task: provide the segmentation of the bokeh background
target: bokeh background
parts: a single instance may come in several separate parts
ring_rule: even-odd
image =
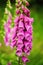
[[[29,65],[43,65],[43,0],[28,0],[30,4],[31,5],[27,8],[29,8],[31,12],[30,11],[31,17],[35,18],[34,19],[33,28],[33,46],[30,56],[28,57],[30,60],[31,61],[26,64]],[[9,10],[7,11],[11,12],[12,16],[12,22],[14,20],[15,16],[15,0],[10,0],[10,2],[7,0],[0,0],[0,65],[7,65],[8,62],[11,62],[11,65],[18,65],[18,62],[16,61],[15,50],[14,49],[12,50],[8,47],[5,46],[4,41],[4,33],[5,35],[4,30],[4,22],[8,21],[7,20],[8,14],[5,14],[5,10]]]

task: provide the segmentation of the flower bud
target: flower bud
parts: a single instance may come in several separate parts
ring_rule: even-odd
[[[18,10],[17,9],[16,14],[20,14],[20,10]]]
[[[29,4],[26,0],[26,6],[29,6]]]
[[[24,15],[22,14],[20,14],[20,19],[24,19]]]

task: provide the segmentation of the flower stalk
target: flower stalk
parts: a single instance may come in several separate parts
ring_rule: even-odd
[[[7,22],[6,24],[5,22],[4,28],[6,33],[5,36],[4,40],[7,47],[8,45],[12,48],[16,47],[16,54],[19,58],[18,65],[22,64],[21,63],[21,59],[24,64],[22,65],[26,65],[26,62],[29,62],[28,57],[30,54],[31,49],[32,51],[32,37],[33,29],[32,25],[33,21],[33,18],[30,17],[30,11],[26,6],[30,6],[29,5],[29,3],[25,0],[17,0],[16,7],[16,18],[14,20],[15,26],[12,28],[11,29],[12,16],[9,16],[9,18]],[[27,5],[25,6],[23,5]]]

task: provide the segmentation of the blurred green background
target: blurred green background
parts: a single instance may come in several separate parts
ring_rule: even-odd
[[[27,63],[27,65],[43,65],[43,0],[28,0],[30,2],[30,6],[28,7],[30,9],[31,12],[30,13],[32,18],[33,17],[34,18],[34,23],[33,23],[33,47],[30,56],[28,58],[30,59],[30,62]],[[6,34],[4,33],[4,25],[3,25],[5,21],[6,21],[8,16],[7,14],[5,14],[5,11],[7,7],[7,10],[10,12],[10,11],[13,17],[12,17],[12,22],[14,20],[14,17],[15,17],[15,0],[10,0],[10,3],[9,2],[7,2],[7,0],[0,0],[0,65],[7,65],[8,62],[11,62],[12,63],[12,65],[18,65],[17,61],[16,61],[15,50],[12,50],[10,48],[5,46],[3,38],[4,38],[4,34]],[[9,5],[9,4],[11,4]],[[10,6],[11,5],[11,6]]]

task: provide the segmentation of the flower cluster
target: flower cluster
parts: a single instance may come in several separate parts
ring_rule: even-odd
[[[11,20],[12,20],[12,16],[10,15],[6,23],[4,23],[4,29],[5,29],[5,37],[4,37],[4,42],[5,42],[6,46],[9,46],[12,48],[16,45],[16,38],[15,37],[16,36],[16,30],[17,30],[17,27],[16,26],[12,28],[11,28],[11,23],[13,22]],[[15,39],[14,38],[15,38]]]
[[[33,27],[32,29],[33,18],[30,17],[30,10],[26,8],[23,4],[24,3],[27,5],[25,6],[29,6],[29,4],[26,0],[22,0],[22,2],[19,0],[18,0],[18,4],[15,6],[17,7],[16,14],[20,16],[17,16],[16,20],[13,22],[17,22],[15,24],[17,25],[18,23],[18,28],[17,37],[18,41],[17,42],[17,48],[16,52],[17,56],[21,56],[22,58],[23,63],[24,61],[24,65],[25,65],[25,63],[29,61],[27,57],[29,54],[30,56],[30,52],[32,48],[32,37]]]
[[[25,56],[28,56],[30,54],[30,50],[32,49],[32,22],[33,22],[33,18],[28,17],[25,15],[24,14],[20,14],[20,16],[19,16],[14,21],[18,29],[17,29],[17,46],[16,46],[17,50],[16,50],[16,54],[17,56],[21,56],[24,63],[28,61],[27,57],[25,57]],[[24,55],[26,55],[24,56]]]
[[[32,48],[32,37],[33,27],[32,29],[33,18],[30,17],[30,10],[23,6],[25,5],[21,4],[25,1],[26,6],[28,6],[30,4],[26,1],[25,0],[21,2],[22,1],[18,0],[17,4],[18,3],[16,6],[17,7],[16,14],[18,15],[14,21],[15,25],[13,28],[10,27],[11,23],[11,15],[9,18],[7,22],[7,23],[4,24],[4,28],[6,32],[4,40],[7,46],[9,45],[11,48],[14,48],[15,45],[16,49],[16,55],[19,57],[21,57],[24,64],[25,65],[25,63],[29,61],[27,57],[29,54],[30,56],[30,52]]]

